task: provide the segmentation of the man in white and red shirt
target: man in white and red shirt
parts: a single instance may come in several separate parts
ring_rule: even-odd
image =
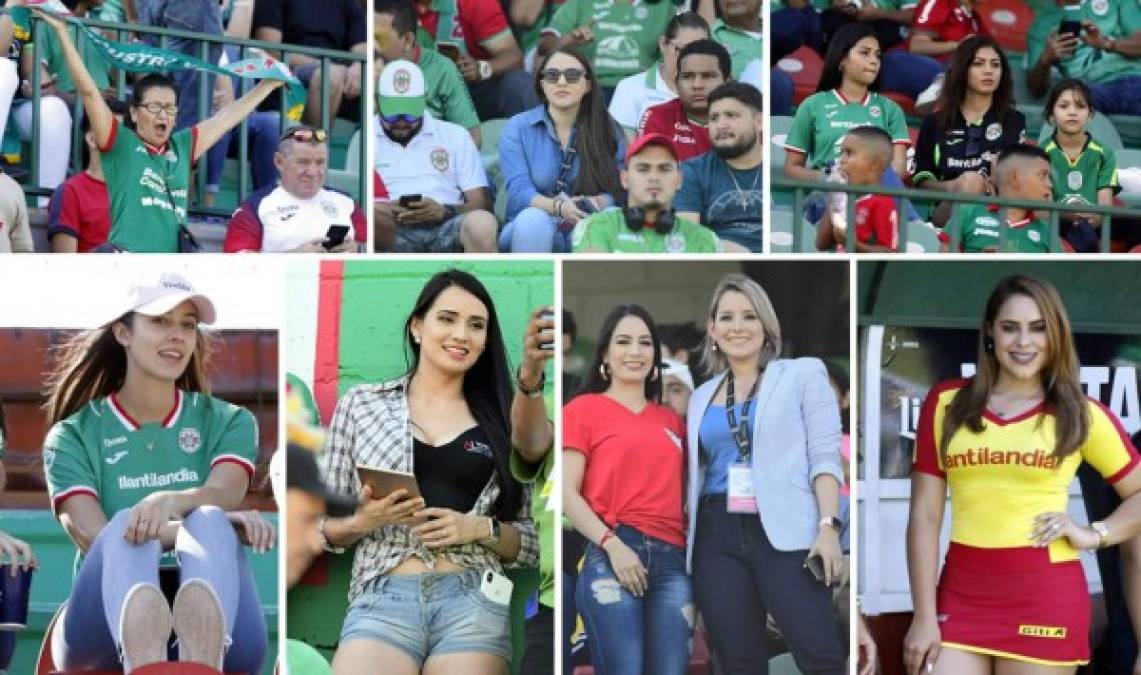
[[[339,253],[354,252],[368,239],[364,213],[351,197],[341,192],[324,187],[328,155],[325,131],[301,125],[287,129],[275,155],[275,164],[281,176],[279,185],[267,187],[250,195],[233,214],[227,229],[223,250],[228,253],[251,251],[270,252],[322,252]],[[342,242],[326,247],[330,227],[335,225],[350,226]]]
[[[709,106],[707,97],[717,87],[729,80],[731,69],[730,55],[723,45],[710,39],[701,39],[690,43],[683,48],[678,56],[677,85],[678,98],[647,108],[643,114],[637,129],[637,137],[652,133],[664,135],[673,142],[682,161],[704,154],[713,147],[707,127]]]

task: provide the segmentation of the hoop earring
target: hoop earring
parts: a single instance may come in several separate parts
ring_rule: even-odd
[[[599,370],[600,377],[605,381],[609,381],[611,374],[610,368],[607,366],[609,365],[604,362],[600,363]]]

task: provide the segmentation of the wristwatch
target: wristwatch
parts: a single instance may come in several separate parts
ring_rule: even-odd
[[[829,527],[838,533],[843,529],[843,523],[837,516],[832,516],[821,518],[818,524],[819,527]]]
[[[1090,523],[1090,527],[1098,534],[1098,549],[1104,548],[1107,546],[1109,538],[1109,533],[1108,528],[1103,521],[1097,521]]]
[[[320,517],[318,524],[318,529],[320,536],[322,547],[325,551],[337,554],[341,554],[345,551],[344,547],[332,546],[328,539],[326,532],[327,516]]]
[[[491,78],[493,73],[492,71],[492,67],[489,61],[483,60],[478,60],[478,73],[481,80],[487,80]]]

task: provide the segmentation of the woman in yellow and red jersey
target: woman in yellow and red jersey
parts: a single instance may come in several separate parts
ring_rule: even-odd
[[[1079,365],[1066,312],[1057,291],[1049,283],[1022,275],[1001,280],[988,300],[979,341],[976,376],[939,384],[928,393],[919,420],[907,544],[914,618],[903,645],[908,674],[959,675],[1064,675],[1089,661],[1090,600],[1078,551],[1119,544],[1141,532],[1141,473],[1138,455],[1114,414],[1084,394],[1079,383]],[[1083,527],[1065,515],[1069,486],[1082,460],[1090,463],[1119,493],[1124,503],[1103,521]],[[936,583],[940,532],[948,489],[951,501],[951,541],[941,578]]]

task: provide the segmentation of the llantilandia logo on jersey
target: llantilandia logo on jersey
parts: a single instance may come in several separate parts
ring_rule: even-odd
[[[119,476],[118,481],[118,488],[122,490],[166,487],[172,485],[186,483],[199,483],[198,472],[184,468],[176,472],[162,474],[154,472],[145,473],[139,476]]]
[[[998,465],[1009,465],[1052,470],[1058,467],[1061,460],[1041,449],[1027,452],[994,450],[985,448],[969,448],[965,452],[949,455],[946,460],[946,468],[961,468]]]

